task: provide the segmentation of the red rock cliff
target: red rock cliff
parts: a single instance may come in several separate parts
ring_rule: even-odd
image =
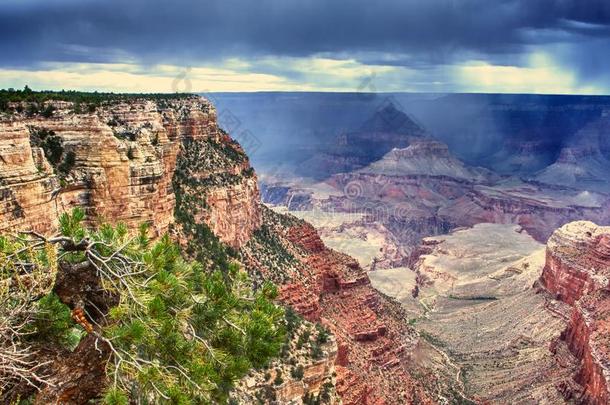
[[[553,234],[548,243],[546,264],[541,277],[542,284],[558,299],[573,306],[569,323],[565,335],[568,347],[581,361],[581,368],[576,381],[583,386],[583,394],[580,400],[584,403],[598,405],[610,403],[610,288],[609,284],[610,270],[610,227],[600,227],[590,222],[582,221],[568,224],[559,229]]]
[[[242,251],[245,261],[249,268],[259,269],[264,279],[271,279],[280,285],[280,300],[309,320],[320,322],[328,327],[336,337],[338,347],[336,364],[337,380],[337,391],[345,405],[431,404],[435,400],[428,394],[426,384],[434,380],[433,375],[417,380],[411,373],[412,362],[410,356],[417,342],[416,332],[408,326],[408,319],[398,303],[393,302],[374,290],[366,273],[353,258],[326,247],[313,227],[308,223],[275,213],[265,207],[263,211],[264,229],[270,229],[269,233],[258,232]]]

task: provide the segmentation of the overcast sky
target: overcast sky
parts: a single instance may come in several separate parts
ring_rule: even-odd
[[[610,0],[174,0],[165,2],[148,0],[3,0],[0,4],[0,88],[30,86],[34,88],[127,91],[242,91],[265,90],[377,91],[565,93],[610,94]]]

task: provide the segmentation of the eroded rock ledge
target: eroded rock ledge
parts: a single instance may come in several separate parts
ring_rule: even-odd
[[[576,379],[584,388],[581,400],[584,403],[599,405],[610,403],[610,227],[601,227],[587,221],[572,222],[555,231],[548,243],[546,264],[541,277],[542,285],[558,299],[573,306],[568,326],[564,334],[569,348],[581,361],[581,369]]]
[[[336,368],[336,388],[344,405],[413,403],[430,404],[434,402],[427,385],[432,385],[436,377],[427,374],[421,378],[415,378],[411,373],[412,360],[411,356],[417,344],[417,334],[408,324],[408,319],[399,304],[374,290],[366,273],[355,259],[326,247],[313,227],[309,224],[294,217],[276,213],[263,206],[263,226],[241,250],[244,262],[256,279],[273,281],[280,285],[280,300],[311,321],[320,322],[331,330],[337,341]]]

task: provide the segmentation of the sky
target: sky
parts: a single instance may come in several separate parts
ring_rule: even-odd
[[[610,0],[171,0],[3,0],[0,4],[0,88],[29,86],[35,89],[68,89],[128,92],[294,91],[368,91],[548,93],[565,94],[610,94]]]

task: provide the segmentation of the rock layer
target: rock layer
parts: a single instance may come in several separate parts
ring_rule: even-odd
[[[56,229],[60,214],[77,206],[85,208],[88,220],[92,222],[102,220],[122,221],[133,227],[145,222],[151,224],[154,235],[164,234],[174,220],[175,197],[172,186],[177,157],[189,141],[213,140],[221,144],[231,144],[230,138],[218,128],[215,109],[207,100],[199,97],[186,97],[161,102],[143,98],[126,102],[112,102],[103,104],[93,113],[75,113],[73,103],[53,102],[55,111],[52,117],[47,118],[16,115],[0,121],[0,231],[27,228],[46,233]],[[255,179],[249,178],[238,184],[220,189],[213,189],[205,198],[210,209],[205,218],[220,239],[234,246],[244,243],[259,224],[256,213],[258,190]],[[32,137],[41,131],[52,134],[60,139],[64,157],[71,153],[75,160],[64,174],[53,168],[43,150],[32,142]],[[246,161],[237,171],[247,171],[250,164]],[[241,221],[235,215],[254,219],[250,221]]]
[[[542,284],[558,299],[573,306],[565,337],[569,348],[581,361],[581,369],[576,380],[584,387],[581,402],[598,405],[610,403],[610,341],[608,337],[610,332],[610,227],[600,227],[590,222],[580,221],[568,224],[557,230],[549,240],[547,251],[547,260],[541,279]]]
[[[434,381],[435,376],[427,375],[425,380],[417,380],[412,377],[410,356],[417,342],[416,336],[399,304],[383,296],[373,289],[366,273],[354,259],[346,255],[327,248],[311,225],[296,218],[278,214],[264,207],[262,220],[270,230],[268,234],[256,234],[241,252],[248,267],[261,269],[261,278],[275,280],[280,286],[280,299],[310,320],[320,322],[331,330],[337,341],[337,390],[345,405],[416,403],[434,403],[428,392],[426,384]],[[282,254],[270,254],[271,246],[276,247]]]

